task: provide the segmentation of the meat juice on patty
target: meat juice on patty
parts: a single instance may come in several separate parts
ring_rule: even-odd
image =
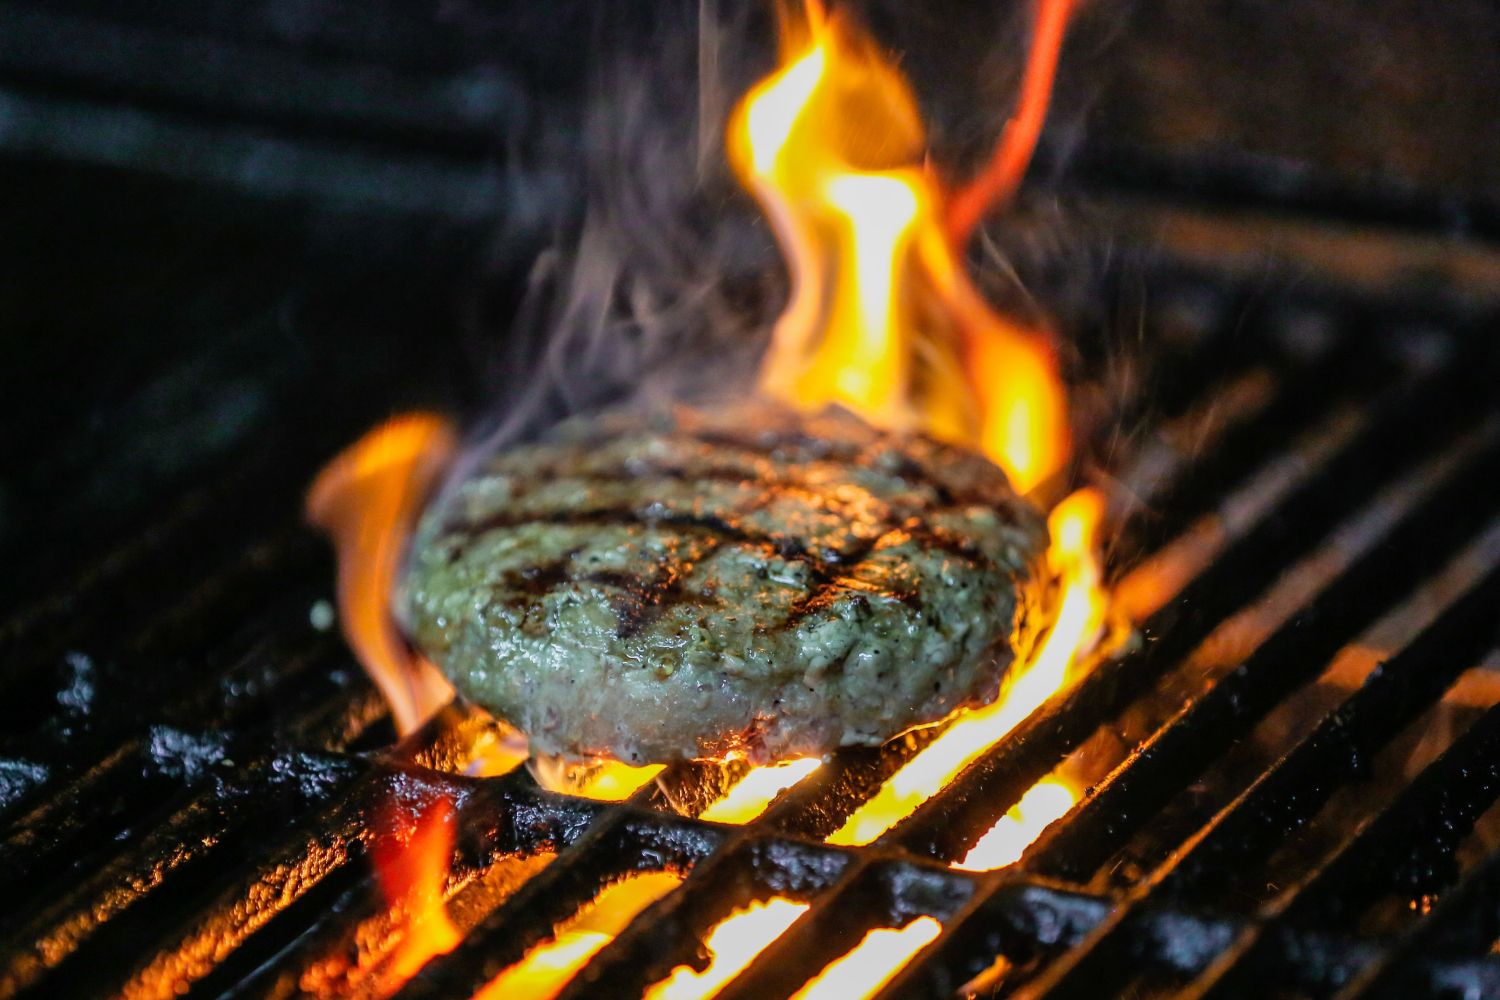
[[[1002,471],[978,454],[920,436],[879,431],[842,409],[807,417],[769,403],[753,402],[703,409],[684,407],[570,420],[541,441],[497,453],[424,517],[414,541],[400,611],[408,633],[465,697],[525,732],[534,753],[572,758],[610,757],[635,764],[742,754],[754,763],[827,752],[841,745],[877,745],[912,728],[994,699],[1019,647],[1034,632],[1046,531],[1041,513],[1014,493]]]

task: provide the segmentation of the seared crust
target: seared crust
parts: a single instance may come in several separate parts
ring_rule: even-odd
[[[412,637],[468,698],[524,730],[536,753],[574,757],[611,756],[634,763],[744,753],[754,761],[827,752],[840,744],[876,744],[965,706],[991,701],[1027,627],[1046,530],[1036,510],[1015,496],[1001,471],[978,455],[923,438],[878,432],[843,410],[807,417],[761,402],[712,409],[620,414],[562,424],[546,441],[498,454],[424,519],[413,549],[402,616]]]

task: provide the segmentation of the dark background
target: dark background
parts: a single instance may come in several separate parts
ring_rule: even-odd
[[[6,346],[0,372],[0,557],[6,565],[0,599],[23,603],[84,564],[106,539],[128,538],[220,491],[235,491],[234,518],[285,518],[315,465],[382,415],[417,404],[475,413],[492,393],[500,344],[532,258],[576,224],[589,178],[584,106],[622,52],[670,68],[697,62],[699,3],[334,0],[115,0],[0,1],[0,334]],[[1500,236],[1500,9],[1482,0],[1293,0],[1158,0],[1136,4],[1093,0],[1073,31],[1029,198],[1051,205],[1165,204],[1408,232],[1464,252]],[[936,155],[961,166],[987,150],[1016,81],[1024,8],[1017,3],[859,4],[914,78],[933,122]],[[768,68],[772,50],[763,9],[721,2],[702,6],[743,33],[713,35],[721,100]],[[698,79],[688,71],[657,103],[690,119],[698,105]]]

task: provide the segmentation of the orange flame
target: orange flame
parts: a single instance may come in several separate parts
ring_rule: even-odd
[[[763,391],[803,410],[841,404],[880,427],[921,432],[978,449],[1003,468],[1019,491],[1031,492],[1059,472],[1069,453],[1066,402],[1053,350],[1045,334],[1004,320],[989,309],[961,266],[961,247],[986,208],[1013,193],[1038,134],[1071,0],[1041,0],[1022,100],[989,169],[953,199],[923,166],[925,131],[906,80],[851,23],[810,0],[802,13],[785,19],[785,65],[742,101],[729,132],[729,156],[771,219],[791,268],[792,298],[778,323],[759,378]],[[387,604],[419,503],[455,447],[452,429],[437,417],[415,416],[392,421],[353,445],[320,474],[307,499],[307,517],[330,533],[339,554],[338,600],[344,634],[383,694],[404,733],[453,697],[446,680],[402,641]],[[1102,508],[1096,495],[1082,491],[1054,510],[1049,560],[1062,588],[1057,620],[1032,661],[1017,667],[1002,698],[989,708],[961,716],[829,839],[835,843],[866,844],[898,822],[1063,685],[1078,653],[1099,630],[1104,616],[1092,538]],[[390,962],[391,974],[403,981],[460,939],[444,908],[443,891],[452,845],[452,803],[440,796],[418,815],[397,817],[407,837],[378,837],[374,851],[383,889],[406,918],[406,931]],[[638,875],[602,892],[544,943],[485,987],[480,999],[552,997],[637,914],[680,882],[678,875]],[[652,997],[709,996],[733,978],[805,911],[806,904],[777,898],[729,915],[705,939],[712,961],[702,973],[683,967],[652,989]],[[865,995],[878,989],[942,930],[937,920],[922,916],[901,929],[877,929],[803,988],[797,998]],[[1043,781],[959,863],[966,868],[1007,864],[1073,801],[1070,790]],[[760,815],[776,795],[817,768],[816,760],[753,769],[701,815],[714,822],[744,823]],[[579,769],[538,761],[538,780],[561,791],[614,801],[627,798],[661,770],[606,762]]]
[[[888,982],[920,951],[941,933],[941,924],[932,917],[921,915],[900,929],[878,929],[870,931],[855,948],[828,966],[793,996],[792,1000],[845,1000],[872,995]]]
[[[330,535],[338,557],[337,602],[344,637],[389,705],[399,731],[404,735],[453,698],[452,687],[434,667],[412,652],[397,630],[389,605],[405,545],[427,492],[450,458],[456,438],[449,422],[434,415],[412,414],[393,419],[371,431],[325,466],[309,491],[305,509],[307,519]]]
[[[701,819],[730,824],[744,824],[760,816],[780,792],[799,782],[821,766],[821,760],[817,758],[801,758],[753,768],[720,798],[709,805],[700,815]]]
[[[552,939],[531,949],[524,958],[495,977],[475,996],[473,1000],[550,1000],[641,911],[679,885],[682,877],[670,872],[647,872],[634,874],[604,889],[559,928]]]
[[[532,774],[541,786],[552,792],[611,802],[623,801],[649,782],[664,769],[663,765],[649,765],[637,767],[606,759],[578,762],[554,757],[534,756],[530,762]]]
[[[632,766],[609,760],[570,762],[559,758],[537,757],[531,761],[531,770],[540,785],[550,791],[604,801],[624,801],[664,770],[664,765]],[[821,764],[817,758],[802,758],[751,768],[700,814],[700,818],[728,824],[743,824],[759,816],[781,792],[806,777]]]
[[[773,897],[736,910],[713,927],[705,937],[704,946],[711,958],[707,967],[700,973],[687,966],[676,967],[668,978],[650,987],[643,1000],[699,1000],[713,996],[749,965],[757,955],[778,938],[809,908],[809,904],[780,897]]]
[[[1065,398],[1047,337],[1004,320],[990,311],[970,283],[944,225],[945,193],[922,165],[926,137],[914,98],[904,78],[846,18],[827,14],[811,0],[803,12],[784,19],[784,65],[743,100],[729,129],[729,154],[744,182],[767,211],[789,263],[793,297],[776,326],[760,377],[763,391],[803,410],[841,404],[877,426],[927,433],[981,450],[1005,469],[1018,489],[1026,493],[1060,470],[1069,450]]]
[[[1076,796],[1071,788],[1059,781],[1043,780],[1034,785],[975,845],[965,857],[953,867],[969,871],[988,871],[1014,864],[1046,828],[1067,813],[1076,801]]]
[[[949,231],[955,245],[963,246],[986,212],[1008,201],[1018,188],[1037,142],[1047,113],[1064,35],[1074,6],[1074,0],[1037,0],[1033,37],[1016,112],[1005,128],[991,160],[984,171],[952,199],[948,214]]]
[[[377,825],[381,831],[372,844],[372,855],[377,878],[391,908],[404,916],[400,940],[389,960],[385,970],[393,988],[413,977],[432,957],[451,951],[462,939],[446,912],[444,888],[453,848],[453,806],[447,795],[435,794],[413,810],[398,796],[392,796]]]
[[[1048,554],[1049,567],[1059,580],[1061,591],[1055,623],[1028,662],[1016,664],[1001,696],[989,707],[962,714],[936,739],[902,767],[828,839],[834,844],[863,845],[879,837],[951,780],[970,762],[996,743],[1067,682],[1070,668],[1104,628],[1106,610],[1095,546],[1095,532],[1104,511],[1103,496],[1087,488],[1074,493],[1057,506],[1048,519],[1052,538]]]

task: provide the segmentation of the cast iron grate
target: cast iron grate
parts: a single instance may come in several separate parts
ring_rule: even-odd
[[[1311,291],[1255,294],[1215,277],[1162,271],[1128,296],[1146,324],[1137,355],[1080,365],[1130,435],[1099,433],[1082,465],[1116,497],[1111,575],[1144,613],[1139,644],[1099,665],[868,847],[823,842],[921,743],[919,737],[835,758],[743,827],[694,820],[726,778],[714,765],[672,768],[621,805],[543,792],[523,769],[495,779],[461,773],[490,728],[481,715],[453,706],[394,749],[384,709],[334,634],[313,627],[307,611],[332,585],[322,544],[296,523],[296,497],[311,465],[261,455],[202,488],[60,593],[17,614],[4,628],[5,730],[0,752],[0,996],[279,996],[371,992],[397,935],[366,860],[382,803],[440,788],[459,808],[448,904],[464,940],[403,985],[400,997],[471,996],[608,884],[634,871],[673,870],[685,880],[624,928],[569,985],[565,996],[634,996],[696,956],[703,931],[748,901],[779,894],[811,903],[809,911],[724,991],[726,997],[788,996],[872,930],[931,915],[943,930],[880,995],[951,996],[985,970],[1002,996],[1484,996],[1500,991],[1500,925],[1500,676],[1492,672],[1500,622],[1500,416],[1493,398],[1495,359],[1485,318]],[[951,867],[1029,787],[1062,767],[1090,790],[1012,866],[983,874]],[[284,506],[245,510],[251,476]]]

